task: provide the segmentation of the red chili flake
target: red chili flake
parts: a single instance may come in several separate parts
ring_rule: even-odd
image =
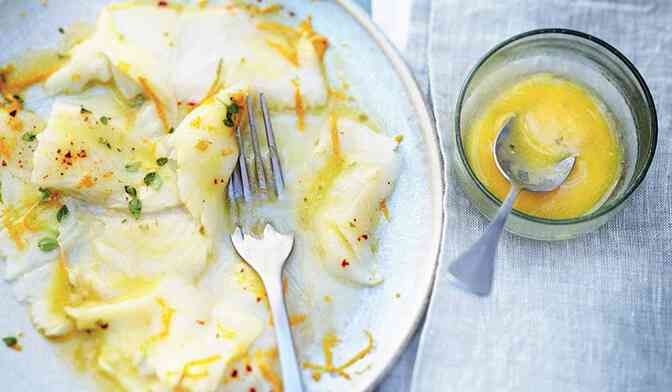
[[[164,7],[168,5],[167,1],[159,1],[158,4],[159,7]]]
[[[7,166],[7,162],[4,160],[2,160],[2,165],[3,167]]]
[[[188,102],[188,105],[191,106],[195,106],[198,104],[195,102],[190,102],[192,101]]]
[[[72,158],[72,154],[71,151],[68,151],[64,156],[69,159],[70,158]]]
[[[346,268],[351,264],[345,259],[344,258],[341,262],[341,266],[344,268]]]
[[[367,234],[364,234],[360,235],[357,239],[357,241],[368,240],[368,238],[369,238]]]
[[[17,110],[13,110],[8,114],[12,117],[16,117],[17,113]]]
[[[257,302],[261,302],[261,297],[257,297],[256,300]]]
[[[238,372],[235,368],[231,373],[231,377],[234,378],[236,378],[238,376]]]
[[[246,366],[246,370],[249,374],[250,371],[251,373],[253,369],[252,368],[248,363]]]
[[[201,320],[196,320],[196,322],[200,325],[205,325],[205,321]]]
[[[78,157],[81,158],[85,158],[87,157],[87,153],[84,149],[80,150],[77,154]]]
[[[253,387],[252,386],[249,390],[249,392],[256,392],[256,389]]]

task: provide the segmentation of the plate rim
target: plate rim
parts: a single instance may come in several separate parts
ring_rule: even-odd
[[[422,138],[427,145],[425,149],[427,156],[428,177],[433,208],[436,212],[428,224],[432,225],[432,236],[427,242],[431,249],[427,258],[429,273],[423,276],[427,282],[416,290],[420,295],[421,300],[409,316],[412,321],[411,325],[403,334],[388,360],[367,380],[363,382],[363,392],[373,391],[386,377],[408,347],[410,341],[418,329],[428,307],[436,278],[443,247],[446,207],[444,201],[446,190],[446,181],[444,164],[445,157],[441,147],[441,139],[436,127],[433,115],[426,100],[431,100],[431,95],[425,96],[421,91],[412,71],[399,51],[376,24],[372,20],[369,14],[354,0],[334,0],[334,3],[347,13],[354,22],[361,27],[389,62],[390,66],[401,83],[413,110],[409,112],[417,122]],[[0,0],[0,5],[4,4],[4,0]]]
[[[428,106],[416,80],[411,70],[399,51],[376,24],[372,20],[367,12],[353,0],[335,0],[339,5],[366,31],[391,64],[409,96],[422,133],[429,146],[427,150],[430,160],[429,165],[431,172],[431,182],[433,190],[433,203],[441,215],[434,218],[432,224],[434,226],[433,237],[430,242],[432,246],[431,267],[431,274],[426,287],[422,287],[423,300],[412,316],[413,320],[412,326],[407,332],[392,357],[364,389],[365,392],[371,391],[380,384],[407,348],[410,341],[418,329],[428,307],[435,282],[440,258],[442,254],[446,213],[446,209],[444,201],[446,190],[445,156],[441,146],[441,139]],[[432,99],[430,94],[426,99]]]

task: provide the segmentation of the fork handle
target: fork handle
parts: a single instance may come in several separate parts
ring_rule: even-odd
[[[284,392],[300,392],[304,391],[301,372],[296,354],[283,293],[281,274],[276,274],[281,278],[272,278],[265,282],[268,300],[271,308],[273,321],[275,326],[276,338],[278,347],[283,379]]]

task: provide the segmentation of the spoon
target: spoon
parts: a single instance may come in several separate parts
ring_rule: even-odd
[[[516,153],[514,145],[510,143],[510,135],[515,117],[511,117],[505,124],[498,134],[493,147],[493,152],[497,166],[502,174],[512,184],[509,193],[492,221],[480,239],[450,265],[449,271],[456,279],[457,285],[469,292],[486,297],[491,291],[493,279],[494,265],[498,242],[505,223],[515,201],[522,190],[534,192],[549,192],[557,188],[564,182],[571,172],[575,163],[575,156],[570,156],[557,162],[554,166],[543,168],[530,168]]]

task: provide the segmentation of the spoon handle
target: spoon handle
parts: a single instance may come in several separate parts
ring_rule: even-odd
[[[512,185],[511,189],[496,215],[480,239],[450,265],[449,271],[456,279],[459,286],[468,291],[474,294],[484,296],[488,295],[491,290],[493,280],[494,264],[498,243],[505,223],[516,199],[520,192],[520,188],[516,185]]]

